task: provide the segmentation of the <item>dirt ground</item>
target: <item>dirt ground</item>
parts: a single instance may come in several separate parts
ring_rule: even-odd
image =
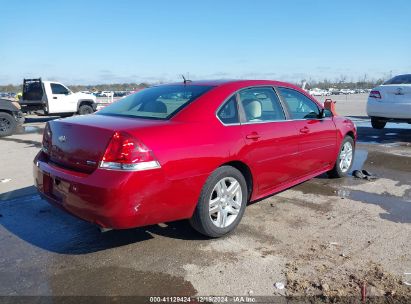
[[[126,295],[269,296],[278,299],[282,296],[317,296],[319,301],[360,300],[362,292],[378,301],[410,301],[411,279],[411,260],[411,130],[408,125],[388,124],[384,130],[373,130],[366,118],[353,114],[360,136],[353,169],[366,168],[379,178],[373,181],[359,180],[351,176],[341,179],[329,179],[323,175],[268,198],[249,205],[242,221],[234,233],[224,238],[209,240],[194,232],[185,221],[176,222],[123,231],[112,231],[101,234],[96,227],[73,217],[49,205],[38,196],[32,186],[31,162],[40,147],[44,118],[31,118],[20,133],[0,140],[0,179],[11,179],[0,183],[0,295]],[[356,108],[363,108],[364,102],[350,102],[350,109],[341,103],[340,110],[350,113]]]

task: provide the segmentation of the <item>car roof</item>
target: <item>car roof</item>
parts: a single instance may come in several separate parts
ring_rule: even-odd
[[[190,85],[213,86],[221,86],[231,84],[237,84],[247,86],[262,85],[289,86],[293,86],[292,84],[284,82],[273,80],[252,80],[240,79],[242,80],[236,79],[219,79],[217,80],[202,80],[188,81],[187,80],[186,85]],[[182,80],[181,82],[177,82],[165,84],[163,85],[180,85],[185,83]]]

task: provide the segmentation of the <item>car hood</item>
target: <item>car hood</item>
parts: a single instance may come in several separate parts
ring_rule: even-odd
[[[79,92],[77,93],[73,93],[80,99],[87,99],[91,100],[90,99],[95,101],[96,99],[96,97],[92,94],[88,94]]]

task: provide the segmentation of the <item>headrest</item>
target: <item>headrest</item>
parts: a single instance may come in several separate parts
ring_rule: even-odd
[[[257,119],[261,117],[262,113],[262,106],[260,101],[251,99],[247,99],[243,101],[243,104],[244,108],[247,118],[247,120]]]

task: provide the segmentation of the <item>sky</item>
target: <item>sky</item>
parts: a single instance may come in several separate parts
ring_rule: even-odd
[[[355,81],[362,77],[375,78],[411,72],[411,0],[386,1],[368,0],[320,0],[316,1],[290,0],[285,1],[267,0],[193,0],[149,1],[127,0],[106,1],[82,0],[59,1],[47,0],[26,1],[20,0],[0,0],[0,84],[20,84],[24,78],[36,77],[63,82],[67,85],[134,82],[163,82],[179,80],[182,73],[192,79],[218,79],[225,78],[272,79],[295,82],[305,79],[321,80],[326,78],[332,80],[345,78]]]

